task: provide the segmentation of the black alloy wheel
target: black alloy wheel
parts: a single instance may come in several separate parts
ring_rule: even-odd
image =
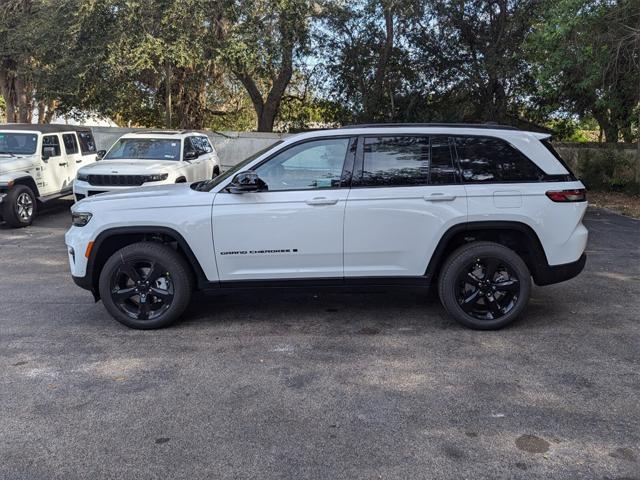
[[[112,276],[111,297],[115,305],[125,314],[135,320],[152,320],[157,318],[170,308],[174,298],[174,288],[171,276],[167,268],[158,262],[146,260],[131,260],[121,265]]]
[[[507,325],[515,320],[527,305],[531,289],[531,275],[524,261],[516,252],[501,244],[485,241],[476,241],[461,246],[447,258],[439,274],[438,289],[441,302],[449,314],[457,321],[463,325],[473,329],[486,330],[498,329]]]
[[[457,299],[461,308],[468,314],[479,320],[493,320],[501,318],[510,312],[516,306],[520,293],[520,281],[517,274],[511,266],[497,258],[485,257],[476,259],[461,270],[457,280]]]
[[[168,245],[154,241],[143,241],[126,246],[112,254],[101,269],[99,280],[99,292],[105,308],[117,321],[132,328],[141,329],[153,329],[165,327],[173,323],[182,315],[189,303],[194,286],[194,275],[184,256],[174,248]]]

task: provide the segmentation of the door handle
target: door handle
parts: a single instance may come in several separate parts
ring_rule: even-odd
[[[67,166],[68,164],[68,162],[59,162],[59,166]]]
[[[307,200],[306,201],[307,204],[312,206],[327,205],[333,205],[337,204],[338,200],[339,199],[332,199],[325,197],[315,197],[315,198]]]
[[[82,163],[83,160],[81,159],[79,160],[74,161],[77,163]]]
[[[458,197],[455,195],[446,195],[442,193],[434,193],[430,195],[426,195],[423,197],[425,201],[451,201],[456,199]]]

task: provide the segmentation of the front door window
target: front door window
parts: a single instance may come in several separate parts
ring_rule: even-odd
[[[267,183],[269,191],[297,190],[308,190],[340,187],[342,171],[349,146],[349,138],[333,138],[302,143],[294,146],[280,153],[255,169],[260,178]]]

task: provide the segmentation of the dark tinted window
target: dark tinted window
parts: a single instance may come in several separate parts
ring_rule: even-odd
[[[81,150],[83,155],[95,153],[96,151],[95,141],[91,132],[82,131],[77,132],[80,144]]]
[[[453,163],[452,146],[448,137],[441,137],[435,136],[431,138],[431,159],[429,184],[451,184],[456,183],[457,177],[457,172]]]
[[[66,154],[73,154],[78,153],[79,150],[75,135],[73,134],[63,134],[63,141],[65,148]]]
[[[400,186],[423,185],[427,184],[429,176],[430,152],[429,137],[409,136],[402,137],[396,136],[394,137],[368,137],[364,139],[364,160],[362,178],[362,185],[369,186]]]
[[[45,147],[53,147],[54,152],[52,156],[61,156],[61,150],[58,135],[47,135],[43,137],[43,154]]]
[[[463,180],[470,183],[485,182],[524,182],[529,181],[533,182],[541,180],[544,176],[542,171],[531,161],[520,152],[503,140],[489,137],[455,137],[455,144]]]

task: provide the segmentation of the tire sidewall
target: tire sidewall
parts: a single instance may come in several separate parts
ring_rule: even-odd
[[[492,330],[501,328],[515,321],[526,307],[529,299],[531,288],[531,276],[526,264],[516,252],[500,244],[489,242],[478,242],[476,245],[472,244],[466,245],[455,251],[447,260],[441,272],[439,283],[439,290],[441,301],[444,307],[455,320],[467,327],[480,330]],[[456,297],[457,279],[461,269],[465,268],[476,257],[492,257],[497,258],[506,263],[514,270],[520,283],[519,297],[513,309],[507,314],[495,320],[483,320],[474,318],[465,312],[459,304]]]
[[[189,270],[186,264],[176,251],[166,246],[152,242],[141,242],[123,248],[112,255],[107,261],[101,271],[99,281],[99,288],[100,296],[107,311],[119,322],[131,328],[140,329],[155,329],[165,327],[175,322],[185,310],[191,297],[192,283]],[[152,320],[139,320],[133,319],[120,310],[111,297],[111,281],[122,262],[137,261],[155,261],[161,263],[170,273],[174,289],[174,296],[171,306],[157,318]]]
[[[31,225],[36,215],[37,207],[37,202],[34,192],[28,187],[24,185],[17,185],[11,189],[5,198],[3,204],[3,216],[8,225],[15,228],[27,227]],[[33,204],[33,210],[31,215],[27,221],[21,220],[18,215],[18,210],[17,201],[18,197],[24,193],[28,194]]]

